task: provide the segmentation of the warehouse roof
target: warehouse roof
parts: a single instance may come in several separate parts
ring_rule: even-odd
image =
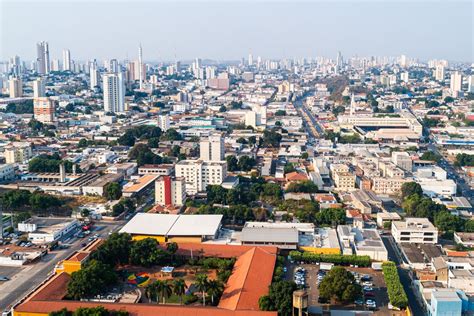
[[[181,215],[167,214],[145,213],[138,213],[122,228],[120,232],[138,235],[180,236],[207,236],[214,235],[220,227],[220,225],[223,215]]]
[[[294,243],[298,243],[298,230],[295,228],[279,228],[257,227],[243,227],[242,232],[241,242],[271,242]]]

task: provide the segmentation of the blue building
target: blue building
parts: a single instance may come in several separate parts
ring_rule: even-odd
[[[447,289],[445,290],[436,290],[432,291],[431,296],[431,300],[429,308],[429,312],[430,316],[458,316],[462,315],[462,311],[463,303],[457,292],[454,290]]]

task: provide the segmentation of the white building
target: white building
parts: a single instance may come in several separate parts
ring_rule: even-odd
[[[206,190],[207,185],[220,185],[226,176],[227,170],[227,165],[225,161],[218,161],[186,160],[182,160],[175,165],[175,172],[177,177],[184,177],[185,181],[186,194],[195,194],[198,192],[202,192]]]
[[[397,243],[405,243],[436,244],[438,241],[438,231],[436,227],[426,218],[406,218],[405,221],[392,221],[392,226],[391,231],[392,235]]]
[[[218,162],[224,160],[225,154],[224,140],[221,134],[215,134],[209,136],[208,140],[202,140],[200,143],[200,159],[204,161],[214,161]]]
[[[42,78],[38,78],[34,81],[33,82],[33,88],[34,98],[45,97],[46,95],[45,80]]]
[[[123,73],[119,72],[120,73],[108,73],[103,75],[103,89],[104,111],[107,112],[124,112],[125,87],[124,82]]]
[[[69,49],[65,49],[64,51],[63,49],[63,69],[64,71],[68,71],[71,70],[71,66],[70,51]]]
[[[367,255],[373,260],[382,261],[388,261],[388,252],[379,234],[376,229],[360,229],[356,227],[352,227],[349,225],[338,225],[337,230],[340,243],[343,254],[355,254],[360,256]]]
[[[90,65],[89,73],[90,77],[90,89],[92,90],[97,86],[99,86],[100,77],[99,70],[98,72],[96,61],[94,60]]]
[[[459,72],[457,71],[451,74],[450,85],[450,89],[453,97],[457,97],[459,92],[462,90],[462,74]]]
[[[170,127],[170,122],[169,115],[165,114],[167,115],[159,115],[158,120],[158,127],[164,132],[166,132]]]
[[[48,42],[43,41],[37,43],[37,52],[36,69],[39,74],[48,74],[50,71],[50,66],[49,47]]]
[[[160,176],[155,182],[155,202],[160,205],[165,206],[176,206],[180,207],[184,205],[186,198],[185,179],[182,177]]]
[[[443,81],[445,77],[445,67],[442,65],[437,65],[435,70],[435,74],[434,75],[436,80],[439,81]]]
[[[14,164],[3,164],[1,165],[0,166],[0,181],[7,181],[13,179],[15,176]]]
[[[23,96],[23,92],[22,81],[20,78],[12,77],[9,81],[9,94],[10,98],[18,98]]]

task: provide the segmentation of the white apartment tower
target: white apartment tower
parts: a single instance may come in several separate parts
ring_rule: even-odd
[[[40,74],[48,74],[50,71],[50,69],[49,46],[47,42],[43,41],[38,43],[37,44],[37,72]]]
[[[174,177],[167,175],[163,176],[162,174],[155,182],[155,201],[158,205],[167,206],[172,206],[179,207],[183,206],[186,200],[186,196],[185,181],[184,177]]]
[[[208,140],[204,140],[200,142],[200,159],[204,161],[212,161],[216,162],[224,160],[225,152],[224,140],[221,134],[215,134],[209,136]]]
[[[9,81],[9,94],[10,98],[15,98],[22,97],[23,95],[22,81],[20,78],[12,77],[11,77]]]
[[[143,69],[142,52],[142,47],[140,43],[138,53],[138,64],[139,70],[138,68],[139,76],[139,89],[142,90],[143,88]]]
[[[104,111],[107,112],[113,112],[111,113],[120,112],[124,112],[125,86],[124,84],[123,73],[119,72],[120,73],[108,73],[103,75],[103,89]]]
[[[34,81],[33,82],[33,90],[34,98],[36,98],[45,97],[46,95],[45,80],[42,78],[38,78]]]
[[[166,132],[170,127],[170,122],[169,115],[165,114],[167,115],[159,115],[158,120],[158,127],[164,132]]]
[[[99,81],[100,77],[99,72],[97,68],[97,64],[95,60],[90,64],[89,74],[90,76],[90,89],[93,90],[94,90],[95,87],[99,85]]]
[[[474,75],[470,75],[468,79],[468,88],[467,92],[472,93],[474,93]]]
[[[450,88],[451,92],[454,97],[457,97],[459,92],[462,90],[462,76],[460,72],[458,71],[455,72],[451,74],[450,84]]]
[[[65,71],[69,71],[71,70],[71,66],[70,51],[69,49],[65,49],[64,51],[63,49],[63,70]]]
[[[437,65],[435,69],[435,79],[438,81],[443,81],[445,77],[445,67],[442,65]]]

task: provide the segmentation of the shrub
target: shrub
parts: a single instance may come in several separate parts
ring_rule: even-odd
[[[338,254],[317,254],[309,252],[291,251],[290,254],[291,258],[297,261],[302,261],[306,263],[316,263],[323,262],[332,263],[340,265],[355,265],[363,267],[367,267],[370,266],[371,260],[369,256],[346,255]]]
[[[399,308],[403,308],[407,307],[408,303],[408,299],[400,280],[397,269],[395,263],[391,262],[386,262],[382,264],[382,269],[385,282],[387,286],[387,290],[388,294],[391,304]]]

